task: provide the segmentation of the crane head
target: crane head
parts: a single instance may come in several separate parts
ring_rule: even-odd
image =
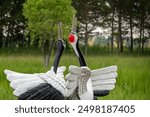
[[[76,32],[71,32],[68,39],[69,43],[73,46],[77,45],[78,39]]]
[[[73,48],[77,56],[79,57],[79,53],[77,47],[78,49],[78,38],[75,32],[71,32],[68,39],[69,42]]]
[[[68,40],[71,45],[73,48],[75,52],[79,59],[79,52],[78,47],[79,49],[78,44],[78,37],[76,32],[77,22],[77,18],[74,14],[72,22],[72,30],[69,36]]]

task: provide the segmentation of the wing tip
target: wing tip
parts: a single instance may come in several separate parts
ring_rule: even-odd
[[[113,71],[117,71],[118,67],[117,65],[114,65],[106,67],[106,69],[112,69]]]
[[[4,72],[6,75],[10,73],[11,71],[7,69],[5,69]]]
[[[117,72],[118,67],[116,66],[118,65],[114,65],[106,67],[105,67],[93,70],[92,71],[92,76],[96,74],[101,74],[111,72]]]

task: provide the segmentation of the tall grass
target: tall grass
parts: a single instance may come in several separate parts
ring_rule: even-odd
[[[107,96],[100,98],[101,99],[121,99],[119,100],[126,99],[150,99],[150,90],[149,86],[150,82],[150,70],[149,72],[150,66],[150,57],[148,56],[143,57],[141,56],[135,57],[137,56],[109,56],[111,55],[105,56],[92,55],[86,57],[86,60],[90,69],[95,69],[105,67],[112,65],[117,65],[118,67],[118,75],[117,79],[116,88]],[[23,55],[19,56],[11,55],[12,56],[6,55],[8,56],[0,56],[0,99],[18,99],[12,94],[13,90],[9,87],[9,83],[6,79],[6,77],[3,73],[4,69],[8,69],[20,72],[27,73],[31,73],[46,72],[50,67],[54,58],[53,56],[52,56],[49,68],[44,68],[43,65],[42,60],[42,56],[27,55]],[[67,55],[63,55],[60,62],[60,66],[64,65],[68,67],[71,64],[80,66],[79,65],[78,61],[75,55],[71,55],[65,54]],[[66,70],[65,74],[67,74],[69,70]]]

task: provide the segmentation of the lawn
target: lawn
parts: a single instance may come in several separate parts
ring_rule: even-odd
[[[88,65],[91,69],[95,69],[104,67],[112,65],[117,65],[118,67],[118,75],[117,79],[116,88],[109,95],[99,99],[111,99],[115,100],[117,99],[121,100],[125,99],[136,100],[143,100],[150,99],[150,86],[149,88],[150,82],[150,57],[148,56],[110,56],[103,55],[105,56],[90,56],[86,57],[86,62],[87,60]],[[45,72],[50,68],[44,68],[43,65],[42,60],[42,56],[38,55],[39,56],[31,55],[20,55],[22,56],[15,55],[11,55],[3,56],[5,55],[1,56],[0,57],[0,99],[9,99],[7,100],[14,99],[18,99],[12,94],[13,90],[9,87],[9,83],[6,79],[6,77],[3,73],[4,69],[8,69],[20,72],[27,73],[32,73]],[[73,55],[63,55],[60,62],[60,66],[63,65],[67,66],[67,69],[70,64],[78,65],[78,63],[77,58]],[[50,64],[53,61],[54,57],[53,58],[52,56]],[[67,71],[66,70],[65,74],[69,72]]]

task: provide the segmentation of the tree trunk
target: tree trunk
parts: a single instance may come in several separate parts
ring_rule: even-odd
[[[140,31],[139,44],[139,51],[141,51],[141,47],[142,39],[142,26],[140,24]]]
[[[87,55],[87,53],[88,49],[87,51],[88,47],[88,32],[87,34],[88,30],[88,27],[86,22],[85,33],[85,39],[84,37],[85,41],[85,53],[84,53],[86,57]]]
[[[3,45],[3,31],[1,27],[0,28],[0,49]]]
[[[118,21],[119,19],[118,23],[119,29],[118,27],[119,36],[120,48],[119,52],[123,52],[123,44],[122,35],[121,24],[122,26],[121,22],[122,18],[121,13],[121,11],[119,11],[119,17]]]
[[[142,38],[142,50],[140,51],[144,52],[144,44],[145,42]]]
[[[142,53],[144,50],[144,17],[142,13],[141,15],[143,16],[141,16],[140,29],[140,38],[139,45],[139,49]]]
[[[44,46],[46,47],[43,47],[44,53],[44,66],[47,67],[48,67],[49,63],[52,50],[55,38],[54,35],[53,26],[54,28],[54,23],[50,24],[51,28],[50,33],[50,37],[51,35],[50,39],[45,41]]]
[[[119,35],[117,35],[117,50],[119,54],[120,46],[120,44],[119,41],[120,43],[119,39]]]
[[[2,20],[3,22],[2,17],[2,11],[0,14],[1,23],[0,26],[0,49],[3,45],[3,36],[4,38],[3,33],[3,25]]]
[[[139,46],[139,51],[142,51],[142,37],[143,33],[142,35],[143,29],[143,15],[141,10],[140,15],[140,33]]]
[[[50,45],[47,57],[47,64],[48,62],[47,67],[49,65],[49,61],[50,61],[51,54],[53,47],[54,43],[54,39],[50,40]]]
[[[130,16],[130,20],[129,18],[130,22],[129,20],[130,24],[130,33],[131,43],[130,52],[133,52],[133,27],[132,22],[133,24],[131,14]]]
[[[144,4],[140,4],[140,34],[139,47],[139,51],[143,52],[144,50],[144,29],[145,17],[144,19],[145,15],[145,9],[143,5]]]
[[[0,37],[0,49],[3,45],[3,37]]]
[[[113,54],[114,43],[113,45],[114,37],[113,35],[114,31],[114,8],[113,10],[112,16],[112,20],[111,24],[112,22],[111,29],[112,33],[111,34],[111,51]]]
[[[145,41],[144,28],[144,21],[143,23],[143,27],[142,36],[143,34],[142,39],[142,44],[141,47],[142,45],[141,51],[144,52],[144,45]]]
[[[52,50],[54,42],[54,39],[50,40],[46,40],[43,45],[44,57],[44,66],[47,67],[48,67],[49,63]]]
[[[87,56],[88,47],[87,42],[87,35],[85,35],[85,51],[84,55]]]

